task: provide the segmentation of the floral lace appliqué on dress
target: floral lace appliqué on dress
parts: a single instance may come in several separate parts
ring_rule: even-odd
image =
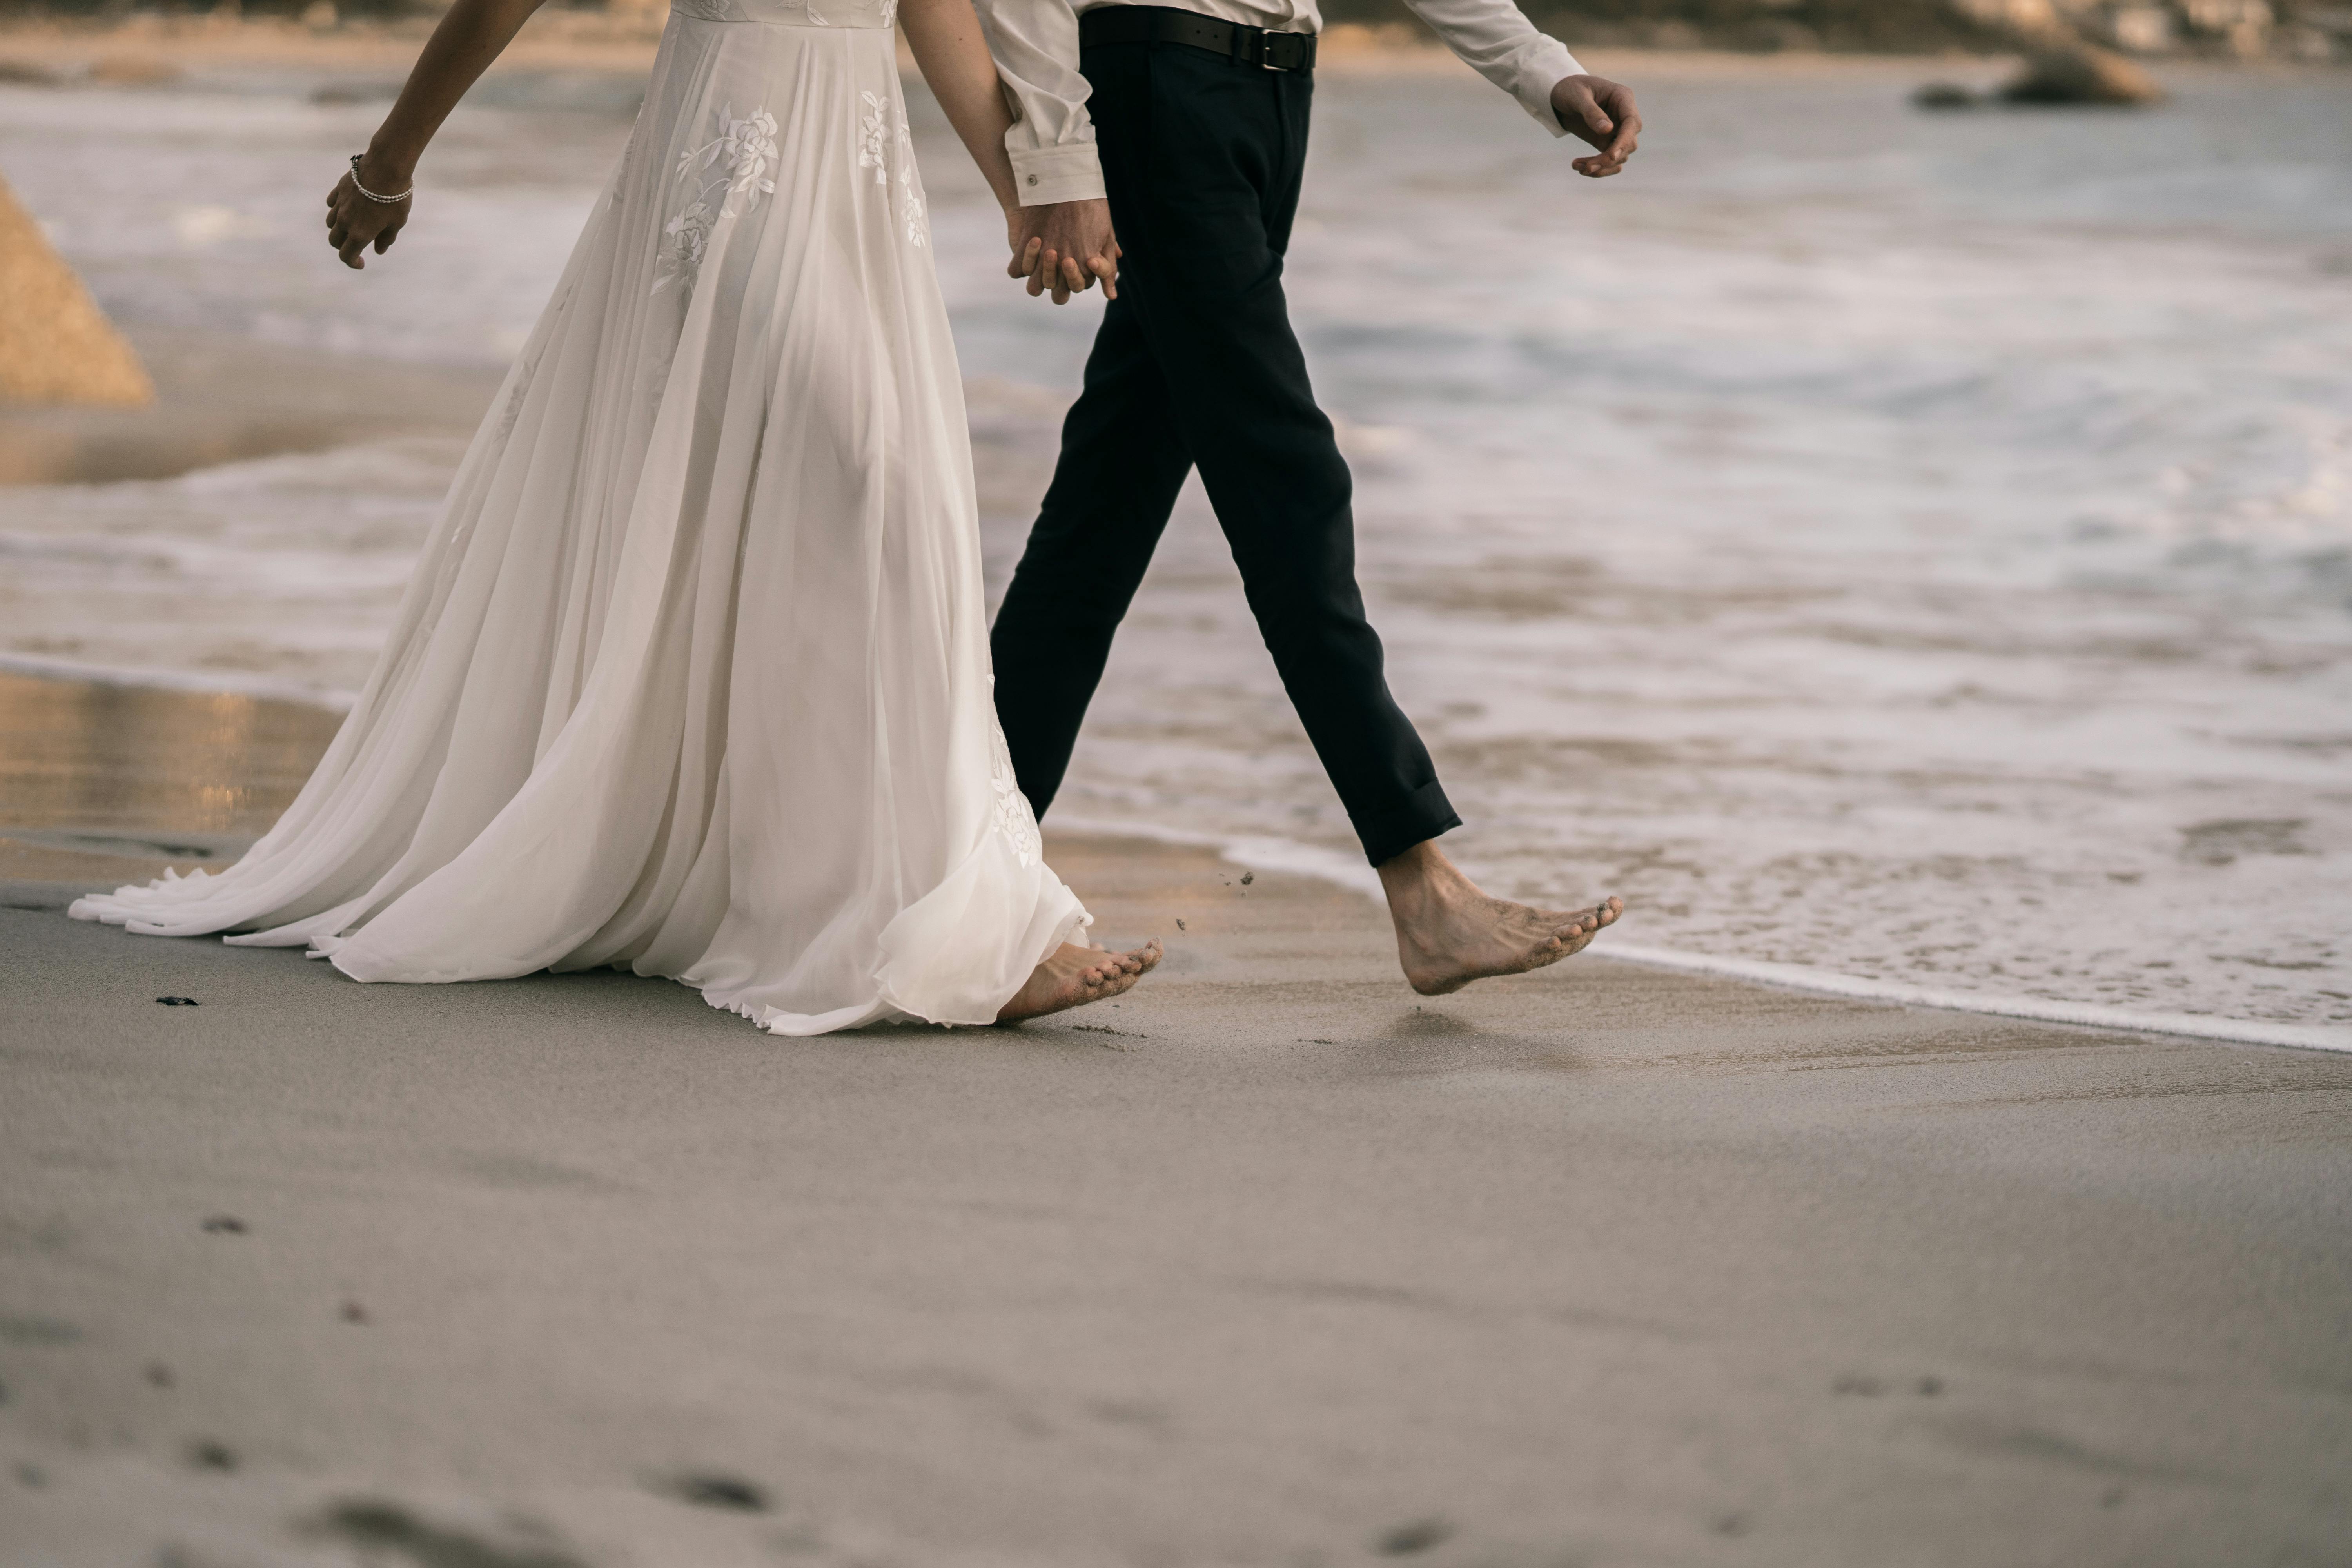
[[[764,106],[745,118],[734,117],[729,105],[719,111],[719,134],[706,142],[688,148],[680,156],[676,174],[687,196],[685,204],[665,226],[663,250],[652,292],[657,294],[675,284],[682,294],[690,291],[704,258],[711,232],[719,218],[745,214],[776,187],[769,173],[778,161],[777,120]]]
[[[891,184],[890,152],[896,148],[899,216],[908,243],[919,247],[927,244],[926,208],[915,181],[915,163],[909,130],[902,118],[895,118],[891,102],[870,91],[859,94],[866,109],[860,121],[858,168],[874,170],[874,183],[886,188]]]
[[[1042,841],[1033,809],[1020,788],[1003,729],[992,717],[990,724],[992,752],[991,782],[993,794],[993,827],[1010,841],[1021,867],[1034,867],[1042,858]]]

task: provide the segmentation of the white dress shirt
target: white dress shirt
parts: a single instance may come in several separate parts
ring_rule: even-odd
[[[1165,0],[973,0],[1017,117],[1005,140],[1024,205],[1034,205],[1099,197],[1105,194],[1093,126],[1085,106],[1090,87],[1079,71],[1078,13],[1107,4],[1161,3]],[[1567,134],[1549,104],[1550,89],[1561,78],[1583,73],[1566,46],[1538,31],[1510,0],[1404,0],[1460,58],[1514,98],[1555,137]],[[1314,0],[1178,0],[1175,7],[1234,23],[1277,31],[1319,33],[1322,22]]]

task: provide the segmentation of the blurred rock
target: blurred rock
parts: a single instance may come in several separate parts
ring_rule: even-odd
[[[2282,30],[2277,38],[2279,51],[2290,58],[2306,63],[2324,64],[2333,60],[2337,53],[2335,42],[2328,33],[2315,26],[2298,25]]]
[[[2275,16],[2269,0],[2175,0],[2191,33],[2218,40],[2228,52],[2246,58],[2265,54]]]
[[[36,62],[0,58],[0,85],[34,86],[58,86],[61,79],[56,72]]]
[[[2157,5],[2128,5],[2115,10],[2107,18],[2106,34],[2118,47],[2136,53],[2156,54],[2170,50],[2176,42],[2172,13]]]
[[[1948,82],[1929,82],[1916,89],[1911,96],[1911,102],[1917,108],[1933,110],[1951,110],[1972,109],[1982,101],[1979,94],[1964,85]]]
[[[1791,49],[1893,53],[2031,53],[2079,46],[2107,47],[2135,55],[2160,55],[2185,49],[2210,57],[2274,57],[2313,61],[2352,58],[2352,0],[1521,0],[1540,26],[1573,45],[1728,48],[1759,52]],[[1433,41],[1399,0],[1321,0],[1327,23],[1403,27],[1423,43]]]
[[[63,404],[122,407],[144,406],[153,400],[153,386],[135,353],[104,317],[69,267],[59,258],[5,182],[0,180],[0,403]]]
[[[114,86],[137,86],[158,85],[173,81],[183,75],[180,68],[169,62],[145,55],[113,55],[100,58],[89,67],[88,77],[92,82]]]
[[[2000,97],[2012,103],[2057,106],[2082,105],[2126,106],[2160,102],[2164,93],[2143,69],[2115,54],[2085,45],[2041,50],[2029,58],[2021,72],[2000,89]]]
[[[2050,0],[1951,0],[1952,9],[1986,29],[2026,37],[2052,35],[2063,28],[2058,7]]]

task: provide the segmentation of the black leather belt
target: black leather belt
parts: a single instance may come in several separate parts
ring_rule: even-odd
[[[1098,5],[1080,15],[1081,46],[1144,42],[1179,43],[1233,59],[1236,64],[1282,71],[1311,70],[1315,60],[1317,41],[1315,35],[1275,31],[1243,26],[1180,8],[1123,5]]]

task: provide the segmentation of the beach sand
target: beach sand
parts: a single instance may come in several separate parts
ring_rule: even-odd
[[[1160,935],[1168,961],[1129,997],[1014,1030],[880,1030],[809,1041],[770,1038],[672,984],[601,973],[452,987],[360,986],[295,952],[141,938],[63,918],[77,891],[234,860],[291,800],[338,716],[265,696],[0,674],[0,1562],[198,1568],[365,1563],[478,1568],[760,1563],[1513,1568],[1649,1563],[1949,1564],[2352,1563],[2352,1059],[1841,1001],[1586,957],[1431,1002],[1403,987],[1380,911],[1355,893],[1187,847],[1048,831],[1048,852],[1114,942]],[[132,326],[162,397],[141,413],[24,413],[0,420],[0,479],[159,477],[241,456],[471,429],[496,377],[331,358]],[[395,76],[414,37],[193,23],[132,34],[45,24],[0,31],[0,54],[76,74],[99,59]],[[549,13],[507,63],[515,69],[642,71],[645,39],[567,33]],[[1040,476],[983,440],[983,490],[1033,495]],[[1688,55],[1655,68],[1731,75],[1784,65]],[[1462,68],[1401,50],[1360,68]]]
[[[1401,984],[1379,911],[1353,893],[1160,843],[1049,835],[1049,853],[1115,940],[1161,935],[1168,962],[1129,998],[1020,1028],[772,1039],[672,984],[604,973],[446,987],[361,986],[295,952],[141,938],[63,918],[76,889],[232,857],[288,799],[334,718],[286,702],[2,677],[0,934],[0,1559],[38,1564],[395,1563],[457,1568],[684,1563],[1312,1564],[2342,1563],[2352,1531],[2352,1059],[1851,1004],[1648,970],[1595,955],[1432,1001]]]

